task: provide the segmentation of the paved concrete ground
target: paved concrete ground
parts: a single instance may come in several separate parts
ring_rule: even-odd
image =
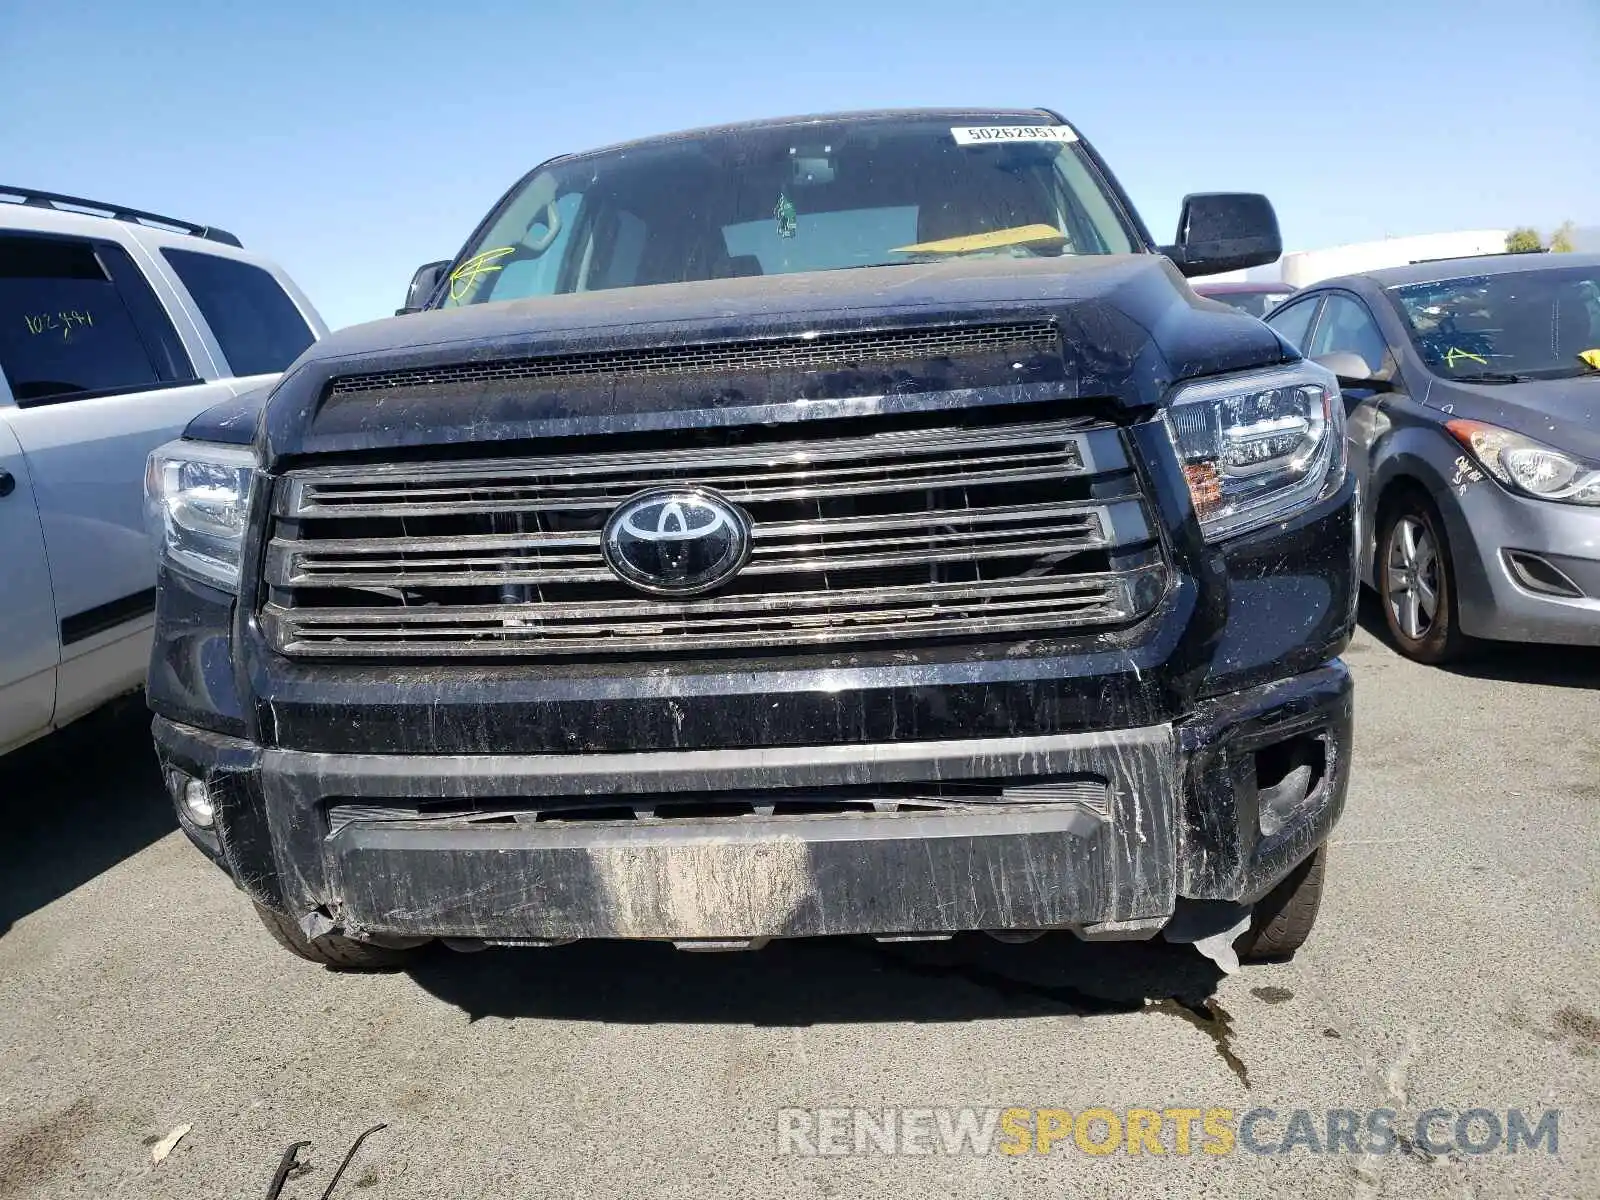
[[[311,1139],[313,1171],[289,1184],[289,1197],[319,1197],[353,1135],[382,1120],[335,1195],[361,1197],[1194,1195],[1600,1196],[1600,934],[1595,903],[1600,827],[1600,655],[1511,649],[1461,674],[1411,666],[1366,632],[1350,650],[1359,685],[1358,765],[1317,936],[1294,962],[1222,978],[1191,950],[1163,945],[1086,947],[1064,937],[1015,948],[980,939],[924,948],[843,941],[772,947],[756,955],[695,956],[647,945],[435,956],[408,974],[343,978],[290,958],[271,943],[239,896],[173,829],[137,719],[95,723],[0,764],[0,801],[10,825],[0,842],[0,1197],[260,1197],[286,1144]],[[778,1157],[774,1151],[780,1106],[974,1106],[1276,1109],[1256,1140],[1281,1142],[1291,1109],[1395,1107],[1404,1133],[1425,1108],[1559,1109],[1559,1150],[1432,1158],[1418,1146],[1367,1159],[1345,1154],[1086,1156],[1068,1141],[1048,1156]],[[182,1123],[193,1129],[159,1167],[147,1146]]]

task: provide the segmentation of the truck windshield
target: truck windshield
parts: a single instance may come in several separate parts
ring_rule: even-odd
[[[1063,125],[1024,126],[964,117],[967,122],[879,119],[798,123],[695,134],[559,160],[527,180],[504,202],[452,271],[441,302],[446,307],[535,296],[665,283],[925,262],[968,256],[1024,257],[1131,253],[1138,245],[1071,130]]]

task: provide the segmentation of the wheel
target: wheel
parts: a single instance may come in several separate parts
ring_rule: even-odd
[[[415,948],[395,948],[380,946],[337,935],[326,935],[313,941],[306,937],[294,920],[262,905],[255,904],[256,913],[268,931],[278,943],[299,957],[337,970],[348,971],[376,971],[396,969],[406,964],[415,953]]]
[[[1432,504],[1418,492],[1406,492],[1386,507],[1380,523],[1377,570],[1382,609],[1391,637],[1402,654],[1421,663],[1438,664],[1458,658],[1468,649],[1468,639],[1460,633],[1451,560],[1443,524]]]
[[[1246,961],[1269,961],[1289,958],[1305,943],[1314,926],[1322,897],[1328,848],[1324,844],[1298,866],[1255,906],[1249,929],[1235,941],[1234,948],[1240,959]]]

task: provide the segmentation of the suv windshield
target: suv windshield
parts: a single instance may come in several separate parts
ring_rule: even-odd
[[[1388,292],[1407,324],[1413,341],[1428,368],[1445,378],[1499,381],[1564,378],[1595,372],[1582,356],[1600,347],[1600,272],[1593,267],[1567,268],[1551,267],[1391,287]]]
[[[1131,253],[1137,246],[1072,130],[1065,126],[895,119],[801,122],[697,134],[556,161],[523,182],[501,205],[449,277],[444,306],[651,284],[934,261],[959,256],[1019,257]]]

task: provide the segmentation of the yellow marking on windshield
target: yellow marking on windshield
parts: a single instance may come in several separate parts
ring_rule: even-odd
[[[1489,365],[1487,358],[1452,346],[1445,353],[1446,366],[1453,370],[1459,361],[1471,361],[1485,366]]]
[[[1025,226],[942,239],[895,248],[890,253],[962,253],[1015,246],[1051,244],[1059,246],[1066,244],[1067,238],[1058,228],[1045,224],[1033,224]]]
[[[503,269],[493,261],[514,252],[516,246],[507,246],[480,253],[467,260],[450,275],[450,300],[461,303],[472,291],[481,278]]]
[[[1600,348],[1582,351],[1576,356],[1588,366],[1596,370],[1600,370]]]

